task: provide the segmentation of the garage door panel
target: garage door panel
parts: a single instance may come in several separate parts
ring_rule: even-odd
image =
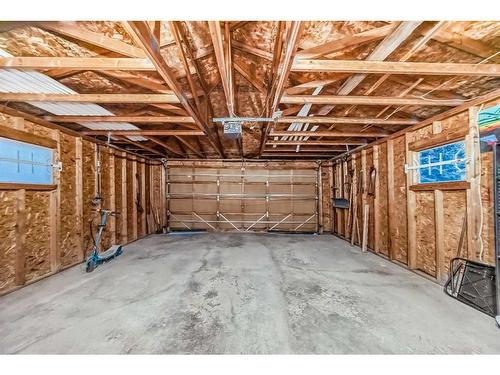
[[[190,221],[189,226],[194,229],[202,229],[228,231],[263,231],[267,230],[309,232],[316,230],[317,190],[316,184],[317,172],[312,169],[294,169],[278,167],[263,168],[249,167],[245,164],[237,163],[232,168],[225,163],[225,167],[217,168],[171,168],[171,175],[175,177],[170,186],[171,197],[169,206],[173,215]],[[172,223],[171,227],[175,228],[186,223]]]

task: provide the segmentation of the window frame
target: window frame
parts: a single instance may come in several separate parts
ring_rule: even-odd
[[[469,135],[469,127],[449,131],[445,133],[438,133],[417,141],[407,143],[407,151],[406,166],[415,166],[415,162],[418,158],[418,153],[425,150],[463,141],[465,148],[465,158],[469,157],[467,136]],[[426,183],[419,183],[418,170],[407,170],[407,185],[410,191],[422,191],[445,190],[460,190],[469,189],[470,187],[468,166],[466,161],[465,181],[454,181]]]
[[[0,137],[37,146],[40,146],[46,148],[51,149],[53,153],[53,158],[52,163],[56,162],[55,161],[57,148],[58,144],[56,140],[44,137],[8,127],[0,125]],[[55,190],[57,187],[57,183],[45,184],[6,182],[0,182],[0,190],[15,190],[20,189],[31,190],[46,191]],[[53,173],[53,182],[57,181],[56,177]]]

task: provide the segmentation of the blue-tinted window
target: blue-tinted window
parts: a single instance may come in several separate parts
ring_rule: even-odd
[[[465,145],[463,141],[436,147],[418,152],[418,161],[420,165],[419,174],[419,183],[431,183],[442,182],[465,181],[466,177],[465,164]],[[436,165],[432,164],[439,163]]]
[[[4,138],[0,138],[0,183],[7,183],[42,184],[53,184],[52,162],[53,158],[53,150],[48,148],[8,139]]]

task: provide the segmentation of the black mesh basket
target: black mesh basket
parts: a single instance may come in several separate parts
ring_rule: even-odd
[[[461,258],[453,258],[450,263],[450,275],[445,285],[444,290],[448,295],[492,317],[496,317],[496,298],[495,275],[495,267],[485,264]]]

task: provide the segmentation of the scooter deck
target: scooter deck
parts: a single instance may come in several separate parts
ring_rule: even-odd
[[[122,245],[113,245],[107,250],[101,253],[99,253],[99,258],[106,259],[112,258],[112,257],[120,255],[122,252]]]

